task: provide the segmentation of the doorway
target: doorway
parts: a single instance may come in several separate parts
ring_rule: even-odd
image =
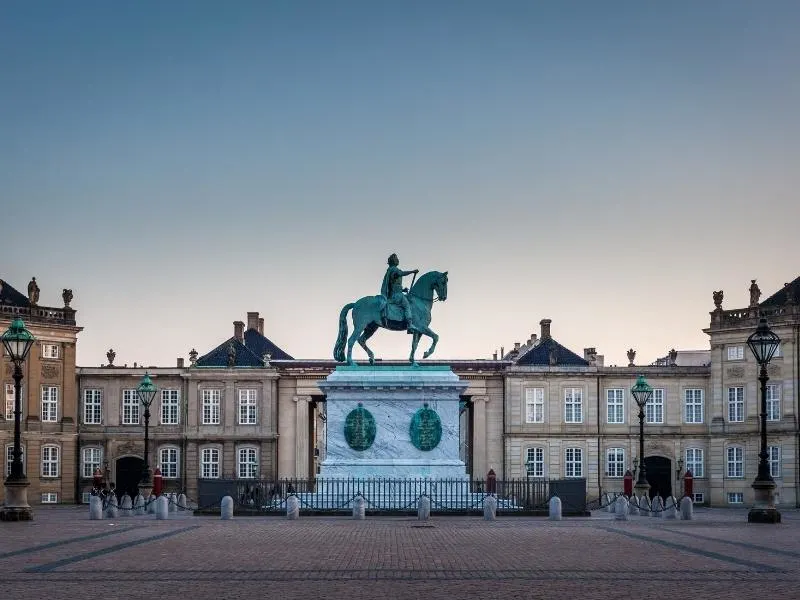
[[[121,458],[116,461],[116,492],[119,499],[125,494],[128,494],[133,500],[138,493],[138,485],[141,480],[144,468],[144,460],[138,457],[129,456]]]
[[[671,459],[659,456],[650,456],[645,458],[646,478],[650,485],[649,496],[651,499],[657,495],[665,499],[672,495],[671,485],[672,475]]]

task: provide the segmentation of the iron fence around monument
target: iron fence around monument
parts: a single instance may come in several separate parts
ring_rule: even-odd
[[[552,480],[541,478],[503,480],[379,478],[351,478],[347,479],[291,479],[269,480],[233,479],[198,479],[198,506],[205,507],[199,513],[218,514],[220,501],[225,496],[232,496],[236,513],[242,515],[285,514],[287,497],[295,495],[299,498],[301,514],[345,514],[351,512],[354,501],[359,495],[364,498],[366,514],[416,514],[419,499],[423,496],[430,498],[432,514],[482,514],[485,496],[492,494],[497,498],[497,514],[547,515],[549,499],[556,494],[561,499],[563,515],[587,515],[586,479]]]

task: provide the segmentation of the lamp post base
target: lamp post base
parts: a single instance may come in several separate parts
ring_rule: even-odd
[[[0,521],[29,521],[33,520],[33,511],[27,501],[27,490],[29,483],[26,478],[21,480],[6,480],[5,485],[5,502],[4,506],[0,507]]]
[[[752,484],[755,494],[755,503],[748,513],[748,523],[760,523],[775,524],[781,522],[781,515],[774,503],[774,494],[776,487],[775,481],[761,481],[757,480]]]

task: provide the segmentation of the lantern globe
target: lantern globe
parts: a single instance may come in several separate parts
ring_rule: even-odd
[[[643,408],[651,398],[653,393],[653,389],[646,381],[643,375],[639,375],[635,384],[631,389],[631,393],[639,407]]]
[[[0,338],[7,354],[13,362],[20,363],[25,361],[29,352],[35,341],[35,337],[26,329],[22,320],[17,317],[12,322],[8,330],[1,335]]]
[[[146,372],[136,390],[141,402],[145,407],[149,407],[152,403],[156,394],[157,390],[156,386],[153,383],[148,373]]]
[[[758,364],[763,365],[769,363],[777,351],[780,343],[780,337],[771,330],[765,317],[761,317],[757,329],[747,338],[747,344],[751,350]]]

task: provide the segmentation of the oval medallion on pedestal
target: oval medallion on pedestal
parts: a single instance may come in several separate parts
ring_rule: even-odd
[[[440,418],[436,411],[430,409],[427,403],[413,415],[410,425],[409,433],[412,444],[418,449],[422,451],[429,451],[435,448],[439,444],[442,434],[442,427]]]
[[[376,433],[376,424],[373,415],[359,403],[357,408],[351,411],[347,416],[345,420],[344,429],[345,440],[350,447],[357,451],[363,451],[368,449],[373,444]]]

